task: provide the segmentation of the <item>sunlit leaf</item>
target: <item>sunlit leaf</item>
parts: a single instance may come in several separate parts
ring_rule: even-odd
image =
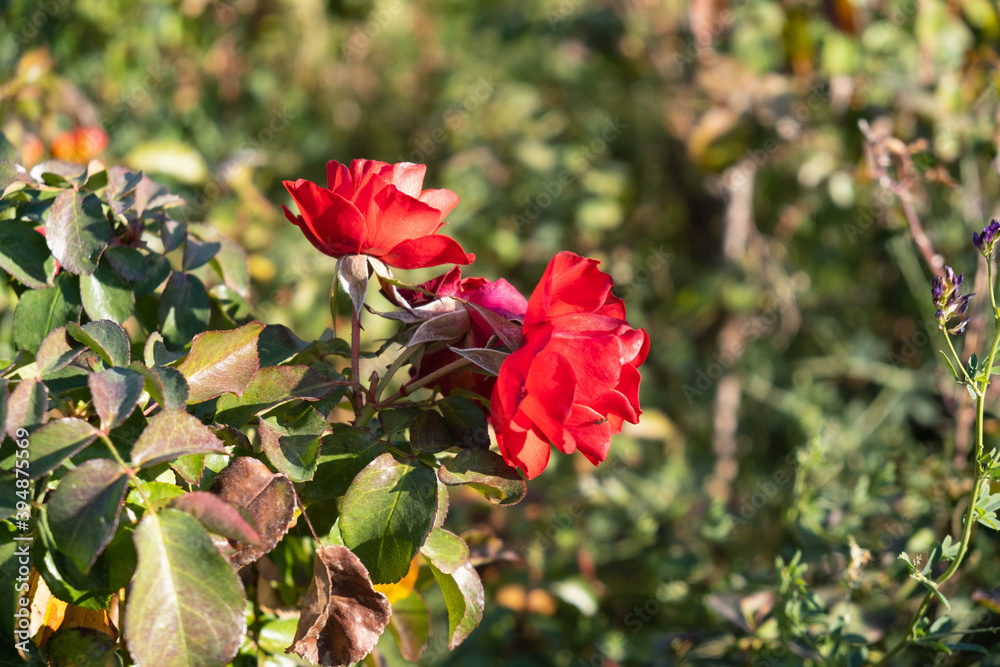
[[[102,372],[89,374],[87,380],[91,393],[93,404],[101,420],[101,428],[107,431],[121,424],[131,413],[143,392],[144,382],[142,375],[130,369],[115,367]]]
[[[244,593],[239,579],[214,547],[205,530],[195,518],[179,510],[165,509],[157,514],[146,513],[136,530],[134,539],[138,556],[138,565],[125,610],[125,637],[130,653],[137,663],[171,667],[212,667],[228,663],[240,647],[246,627]]]
[[[502,456],[489,450],[476,450],[468,449],[462,451],[438,470],[442,482],[449,485],[468,485],[474,488],[488,498],[490,502],[496,505],[512,505],[517,503],[524,497],[528,486],[518,470],[507,465]]]
[[[329,425],[313,408],[308,408],[303,414],[292,422],[284,423],[276,416],[260,420],[260,434],[262,448],[272,465],[296,483],[310,481],[316,470],[320,445],[320,436],[329,429]]]
[[[176,367],[186,377],[189,389],[188,403],[198,403],[228,392],[241,396],[259,367],[257,340],[265,325],[258,322],[252,322],[235,330],[205,332],[193,337],[190,354]]]
[[[107,219],[103,212],[100,201],[93,193],[69,189],[59,193],[54,200],[45,223],[47,245],[62,267],[71,273],[88,275],[93,273],[97,266],[98,260],[110,240],[111,230]]]
[[[225,453],[221,442],[212,431],[197,418],[183,410],[164,410],[154,416],[133,447],[131,455],[132,464],[142,467],[149,467],[184,455],[213,452]]]

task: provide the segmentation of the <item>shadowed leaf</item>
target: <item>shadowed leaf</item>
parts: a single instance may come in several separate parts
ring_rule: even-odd
[[[374,583],[393,583],[400,580],[408,571],[412,558],[420,548],[432,527],[437,505],[437,482],[432,469],[419,462],[399,462],[390,452],[379,456],[358,473],[344,497],[340,519],[341,533],[346,544],[367,566]]]
[[[148,274],[148,268],[144,256],[137,249],[125,246],[111,246],[105,252],[103,258],[117,274],[130,283],[135,283],[144,280]]]
[[[75,418],[64,418],[52,421],[39,428],[31,436],[31,444],[32,460],[30,472],[32,478],[37,478],[53,470],[68,458],[76,454],[95,440],[99,432],[86,422]]]
[[[171,503],[171,507],[187,512],[199,520],[209,531],[225,537],[259,547],[263,547],[264,543],[262,538],[256,530],[243,516],[236,507],[212,493],[199,491],[195,491],[179,497]]]
[[[512,505],[521,501],[527,490],[525,481],[517,470],[508,466],[500,455],[490,450],[474,450],[468,449],[460,452],[457,456],[440,468],[438,474],[442,482],[448,485],[468,485],[480,492],[494,505]]]
[[[130,360],[130,343],[126,333],[119,324],[109,320],[100,320],[80,325],[71,323],[66,325],[67,333],[74,339],[90,348],[106,363],[110,366],[128,367]]]
[[[48,374],[59,370],[70,364],[86,349],[80,346],[74,347],[67,335],[65,327],[59,327],[51,332],[42,342],[36,354],[36,362],[40,377],[44,377]]]
[[[81,572],[88,573],[99,555],[111,540],[117,528],[121,506],[129,480],[121,467],[110,459],[94,459],[85,462],[66,474],[46,504],[49,528],[56,546],[61,553],[69,557]]]
[[[48,390],[45,384],[37,379],[27,379],[21,381],[10,394],[9,400],[6,407],[6,434],[15,440],[17,430],[21,428],[32,431],[44,422],[48,401]]]
[[[199,403],[229,392],[241,396],[259,366],[257,350],[257,339],[265,325],[258,322],[253,322],[232,331],[215,331],[198,334],[191,343],[191,352],[176,368],[186,377],[189,389],[188,403]]]
[[[79,319],[82,308],[80,300],[78,278],[67,273],[61,273],[55,277],[53,287],[27,291],[21,295],[14,312],[13,331],[13,340],[17,348],[36,352],[44,338],[53,330],[69,322],[74,322]]]
[[[244,593],[239,579],[214,547],[206,531],[195,518],[179,510],[165,509],[157,514],[147,513],[136,530],[134,539],[138,556],[138,565],[125,612],[125,637],[129,651],[137,663],[169,667],[209,667],[229,663],[240,647],[246,627]]]
[[[91,393],[94,406],[100,417],[102,430],[107,431],[121,424],[131,413],[143,392],[144,382],[143,377],[134,371],[126,368],[112,368],[105,371],[89,374],[87,380]]]
[[[309,481],[313,476],[317,466],[321,435],[329,429],[329,425],[313,408],[307,408],[306,412],[292,422],[282,423],[276,415],[260,421],[260,434],[262,447],[269,461],[280,471],[286,474],[292,481],[297,483]]]
[[[412,662],[417,662],[427,646],[430,632],[430,617],[426,604],[418,592],[413,593],[397,601],[392,604],[392,614],[389,624],[389,629],[396,639],[401,653],[404,658]]]
[[[451,351],[470,361],[480,368],[494,375],[498,375],[501,366],[510,353],[502,352],[497,350],[484,348],[462,348],[450,347]]]
[[[156,402],[162,407],[169,410],[186,408],[188,391],[187,383],[182,373],[175,368],[164,366],[148,367],[139,362],[133,362],[129,367],[143,376],[145,389]]]
[[[486,416],[482,408],[470,400],[460,396],[451,395],[439,401],[437,405],[441,412],[451,433],[456,439],[456,445],[465,448],[488,449],[490,442]]]
[[[6,221],[0,227],[0,267],[24,285],[33,289],[41,289],[49,285],[54,271],[54,263],[45,264],[51,256],[44,236],[27,225]]]
[[[447,427],[444,418],[437,412],[433,410],[423,410],[410,427],[410,443],[414,451],[433,454],[446,450],[457,444],[455,439]]]
[[[178,272],[173,272],[167,282],[160,299],[158,313],[158,327],[167,343],[177,348],[182,347],[200,333],[204,332],[208,325],[211,313],[211,301],[203,283],[194,275]]]
[[[285,652],[294,653],[307,660],[324,666],[351,665],[361,660],[371,652],[390,619],[391,609],[385,596],[374,591],[367,571],[361,561],[347,548],[339,546],[322,546],[317,549],[314,575],[304,600],[294,644]]]
[[[220,472],[213,482],[211,491],[221,499],[247,511],[263,542],[263,547],[258,548],[241,542],[216,541],[217,546],[235,570],[253,562],[272,549],[288,530],[294,518],[295,494],[291,481],[284,474],[272,472],[259,460],[248,457],[239,457],[232,460],[228,466]]]
[[[46,644],[50,667],[119,667],[122,663],[116,651],[117,641],[107,633],[91,627],[70,627],[56,631]]]
[[[133,447],[130,458],[135,466],[148,467],[185,455],[212,452],[225,453],[222,443],[208,427],[202,424],[198,418],[182,410],[164,410],[154,416]]]
[[[356,475],[376,457],[386,452],[385,443],[377,438],[371,431],[342,425],[334,425],[334,432],[330,435],[323,437],[316,471],[311,482],[304,487],[303,495],[313,500],[338,497],[344,495]]]

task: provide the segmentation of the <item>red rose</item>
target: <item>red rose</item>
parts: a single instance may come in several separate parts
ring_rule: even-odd
[[[596,267],[599,262],[562,251],[553,258],[529,300],[523,327],[524,345],[502,363],[491,400],[491,416],[501,453],[510,466],[520,467],[529,479],[541,473],[548,463],[551,443],[567,455],[579,449],[595,466],[606,459],[611,436],[621,432],[623,421],[636,423],[641,412],[638,397],[640,378],[638,369],[648,353],[649,340],[645,330],[635,330],[626,323],[623,301],[609,293],[614,281]]]
[[[500,315],[507,320],[523,321],[528,301],[504,278],[493,282],[481,277],[461,278],[461,268],[455,267],[447,273],[421,285],[421,289],[434,293],[438,297],[453,297],[476,305]],[[437,383],[445,396],[456,388],[466,389],[485,397],[491,394],[496,378],[471,370],[464,370],[441,378]],[[493,326],[474,308],[466,307],[469,325],[466,334],[451,346],[464,349],[484,348],[497,334]],[[423,355],[414,379],[422,378],[457,360],[459,356],[447,348]],[[420,292],[401,290],[401,295],[415,308],[430,302],[432,298]]]
[[[406,269],[434,266],[447,263],[466,264],[474,260],[474,254],[466,254],[457,241],[435,233],[443,224],[443,218],[458,204],[458,195],[446,189],[420,190],[427,166],[409,163],[389,164],[372,160],[353,160],[350,168],[335,161],[327,163],[328,187],[324,188],[307,180],[285,181],[284,185],[297,204],[301,215],[295,216],[283,206],[287,218],[298,226],[318,250],[336,258],[346,255],[359,254],[375,257],[390,266]]]

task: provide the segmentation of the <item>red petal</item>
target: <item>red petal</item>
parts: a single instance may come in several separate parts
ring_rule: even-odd
[[[466,254],[460,245],[455,240],[443,235],[434,234],[420,238],[406,240],[393,247],[389,252],[378,257],[386,264],[393,267],[403,269],[421,268],[449,263],[460,264],[468,264],[474,261],[475,255],[470,253]]]
[[[351,202],[335,194],[330,193],[336,203],[327,208],[319,217],[312,221],[305,219],[306,223],[319,240],[331,248],[337,257],[346,254],[364,253],[363,242],[366,232],[366,223],[361,214]]]
[[[547,437],[549,441],[566,453],[570,453],[574,450],[572,438],[567,439],[564,429],[564,424],[572,409],[575,391],[578,382],[570,362],[559,354],[546,351],[533,359],[524,384],[526,394],[519,404],[519,412],[531,421],[535,428]]]
[[[612,433],[611,422],[601,414],[584,406],[574,405],[573,410],[566,425],[576,443],[576,447],[592,464],[597,465],[606,460],[610,446],[610,440]]]
[[[351,201],[355,188],[351,173],[348,167],[334,160],[330,160],[327,165],[328,189],[345,198]]]
[[[376,218],[370,214],[366,216],[369,223],[369,236],[366,240],[366,247],[372,249],[371,255],[379,256],[387,252],[404,240],[414,239],[432,234],[441,226],[439,211],[398,190],[393,186],[387,186],[373,195],[372,203]]]
[[[418,199],[441,212],[440,219],[441,221],[456,207],[460,200],[459,196],[455,193],[446,189],[429,189],[420,193]]]
[[[562,251],[551,260],[540,282],[530,297],[524,324],[526,332],[548,319],[562,315],[580,313],[595,313],[605,304],[613,282],[610,277],[597,268],[597,260],[583,258],[571,252]]]
[[[400,191],[414,198],[419,198],[423,181],[426,173],[426,165],[404,162],[392,165],[391,171],[381,173],[382,177],[392,184]]]
[[[332,191],[304,179],[299,179],[294,182],[284,180],[283,184],[297,205],[302,218],[308,223],[321,215],[327,209],[332,206],[339,205],[343,198],[338,199]]]
[[[299,227],[308,240],[321,252],[328,255],[335,256],[334,251],[317,238],[310,228],[305,223],[300,216],[294,215],[286,206],[282,205],[286,218],[294,224]]]
[[[501,453],[508,465],[520,468],[528,479],[532,479],[538,476],[546,467],[550,458],[551,448],[548,442],[539,437],[533,430],[512,424],[505,428],[496,430],[497,440]]]

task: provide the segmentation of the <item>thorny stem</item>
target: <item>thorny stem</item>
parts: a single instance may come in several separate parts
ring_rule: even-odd
[[[352,307],[352,315],[351,322],[352,326],[351,339],[351,359],[352,381],[356,383],[360,383],[360,313]],[[352,393],[352,403],[354,408],[355,414],[360,416],[363,405],[363,397],[359,384],[359,388],[354,389]]]
[[[991,345],[986,368],[987,372],[979,387],[974,385],[977,395],[976,430],[976,440],[973,461],[975,476],[965,519],[962,537],[957,555],[946,570],[935,580],[935,584],[939,587],[951,578],[958,570],[968,550],[974,524],[976,523],[976,504],[986,478],[980,474],[979,461],[983,451],[984,433],[984,417],[986,396],[990,381],[990,372],[995,361],[1000,342],[1000,321],[996,321],[997,326]],[[911,641],[911,637],[917,624],[924,614],[934,593],[929,590],[925,595],[916,613],[911,620],[903,636],[897,644],[884,655],[877,665],[886,665],[891,657],[907,646]],[[1000,320],[997,315],[994,307],[994,319]],[[946,333],[950,347],[951,342]]]

